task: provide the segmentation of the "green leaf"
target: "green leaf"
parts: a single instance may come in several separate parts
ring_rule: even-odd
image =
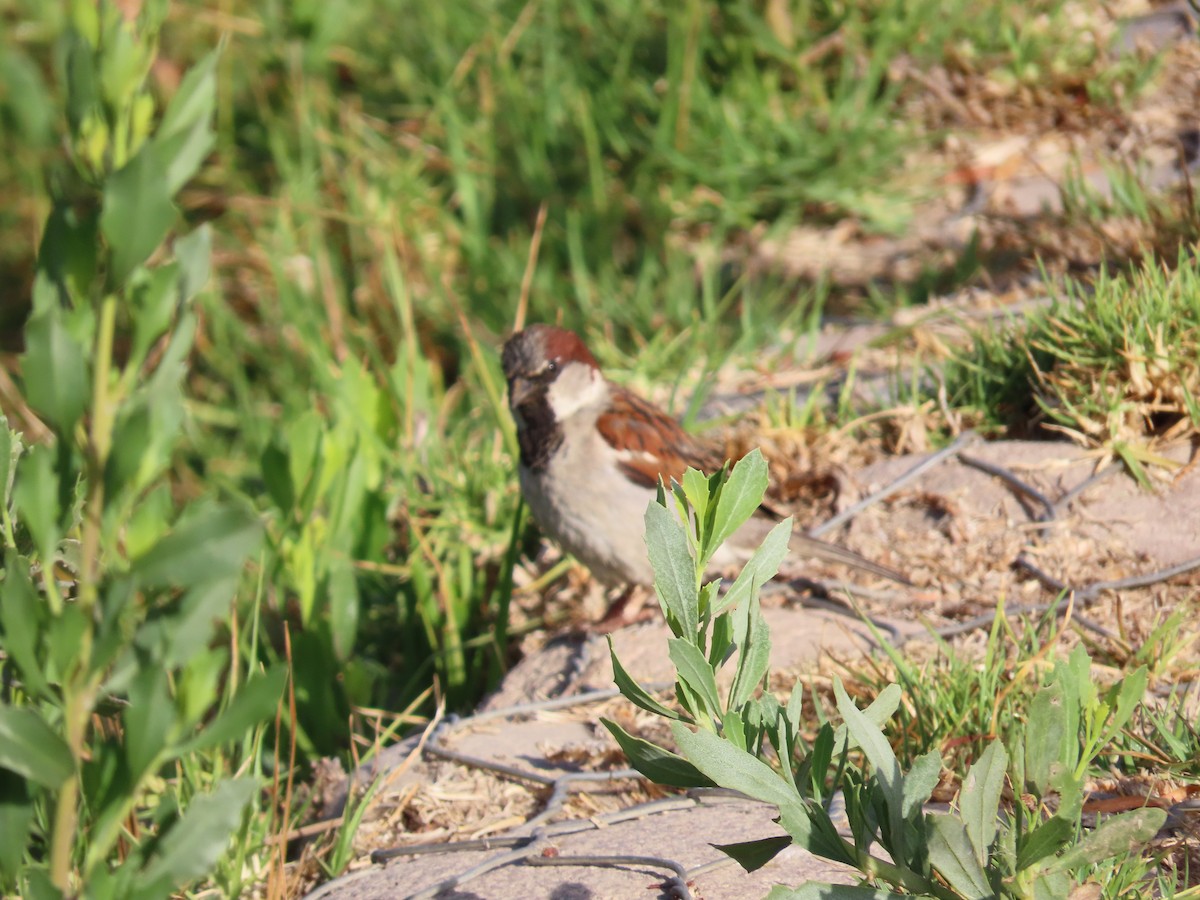
[[[768,483],[768,466],[760,451],[756,448],[735,464],[719,495],[712,529],[703,545],[702,562],[707,563],[716,549],[720,546],[757,511],[762,502]]]
[[[38,252],[37,267],[54,285],[59,303],[63,305],[85,302],[95,278],[97,263],[97,248],[98,210],[93,207],[82,209],[67,201],[57,201],[48,218]]]
[[[1030,868],[1040,861],[1056,854],[1060,848],[1075,835],[1075,825],[1074,818],[1056,814],[1025,835],[1019,846],[1016,863],[1018,871]]]
[[[311,410],[300,415],[285,426],[289,459],[289,470],[291,481],[300,497],[300,515],[305,518],[310,514],[318,492],[322,462],[326,423],[317,411]]]
[[[71,440],[74,426],[86,408],[89,392],[89,380],[86,362],[88,355],[69,333],[62,323],[60,314],[56,310],[37,313],[29,319],[25,329],[26,350],[22,365],[26,398],[33,409],[52,426],[62,439]]]
[[[730,709],[738,709],[750,698],[761,683],[769,667],[771,642],[769,629],[762,615],[757,589],[751,591],[749,601],[734,612],[735,639],[744,628],[744,634],[739,645],[739,657],[734,679],[730,689],[729,704]],[[745,626],[739,627],[739,620],[745,621]]]
[[[118,109],[130,103],[137,95],[150,65],[152,49],[138,41],[133,32],[132,26],[106,17],[101,53],[98,58],[102,92],[109,105]]]
[[[714,673],[703,653],[694,644],[683,638],[673,638],[668,640],[668,648],[669,656],[676,668],[679,678],[700,698],[708,715],[714,718],[718,717],[721,710]]]
[[[0,504],[7,510],[11,494],[11,476],[15,475],[15,464],[21,452],[20,439],[9,428],[7,418],[0,414]]]
[[[721,731],[724,737],[735,747],[741,750],[746,750],[750,747],[747,725],[740,712],[729,710],[721,718]]]
[[[796,799],[786,807],[781,807],[779,822],[798,846],[824,858],[851,866],[856,866],[855,851],[841,836],[824,808],[814,802],[802,799],[797,795]]]
[[[821,726],[812,745],[809,755],[804,763],[810,782],[810,789],[813,796],[820,797],[824,795],[824,780],[831,764],[836,741],[834,730],[831,724],[827,722]]]
[[[105,485],[108,496],[115,499],[126,488],[136,494],[150,484],[170,464],[176,440],[184,421],[183,393],[177,381],[156,379],[133,400],[124,406],[115,426],[113,447],[105,473]]]
[[[1114,710],[1106,731],[1109,738],[1121,730],[1128,722],[1145,696],[1148,679],[1148,673],[1145,666],[1141,666],[1135,671],[1124,676],[1110,691],[1108,697],[1110,707]]]
[[[718,593],[722,582],[718,579],[702,584],[698,599],[698,611],[700,623],[711,621],[712,617],[711,610],[718,601]]]
[[[129,688],[129,705],[124,709],[125,752],[130,772],[135,782],[151,772],[174,735],[176,716],[168,685],[168,673],[157,665],[157,660],[144,660]]]
[[[327,582],[330,624],[334,650],[340,660],[347,660],[352,654],[356,640],[360,602],[355,570],[348,558],[340,557],[332,563]]]
[[[793,684],[786,707],[785,720],[789,730],[789,744],[795,745],[801,729],[805,723],[803,713],[803,689],[798,678]]]
[[[72,28],[67,33],[67,112],[72,131],[76,131],[88,115],[99,106],[99,85],[96,78],[97,71],[94,46],[98,41],[89,42]]]
[[[783,850],[791,846],[793,841],[790,835],[778,836],[731,844],[710,844],[716,849],[733,859],[747,872],[753,872],[769,862]]]
[[[177,218],[166,171],[160,161],[153,141],[148,141],[126,165],[110,176],[105,186],[100,226],[111,253],[110,282],[115,285],[123,285],[135,268],[144,263],[163,241]]]
[[[0,584],[0,627],[3,631],[3,647],[19,670],[25,692],[33,696],[44,697],[49,696],[49,686],[37,656],[40,645],[40,617],[43,605],[32,583],[27,561],[10,549],[5,555],[5,578]]]
[[[163,114],[158,130],[159,136],[168,136],[190,130],[197,122],[211,122],[215,108],[216,90],[216,66],[220,56],[220,48],[210,52],[189,68]]]
[[[13,119],[20,146],[39,148],[49,144],[53,137],[57,108],[56,102],[52,99],[40,70],[26,54],[21,51],[20,44],[9,42],[0,54],[0,82],[6,85],[5,101]]]
[[[613,736],[633,766],[646,777],[657,784],[685,788],[714,786],[714,782],[689,761],[650,742],[630,735],[617,723],[602,717],[601,721]]]
[[[677,679],[675,684],[676,690],[676,700],[685,713],[680,720],[691,722],[705,721],[707,725],[711,718],[706,711],[703,703],[693,690],[684,681]]]
[[[1033,882],[1033,889],[1032,896],[1033,900],[1061,900],[1068,895],[1073,885],[1071,879],[1063,873],[1041,873]]]
[[[1083,644],[1078,644],[1073,648],[1066,661],[1059,661],[1055,667],[1055,675],[1063,685],[1066,697],[1078,708],[1087,708],[1094,703],[1098,695],[1098,689],[1091,672],[1091,660]]]
[[[753,554],[742,569],[729,589],[713,606],[714,615],[741,604],[750,594],[753,585],[763,585],[774,577],[787,553],[793,526],[790,516],[776,525]]]
[[[19,775],[6,769],[0,769],[0,833],[5,836],[0,842],[0,885],[15,881],[28,845],[28,840],[34,812],[33,801],[29,791],[29,783]]]
[[[982,868],[975,858],[964,824],[956,817],[949,815],[930,815],[928,819],[928,860],[959,894],[968,900],[984,900],[995,895]]]
[[[156,892],[162,897],[198,877],[208,874],[226,850],[230,836],[241,820],[243,810],[257,791],[257,786],[252,778],[225,780],[210,794],[194,798],[182,817],[157,844],[156,851],[137,880],[137,890],[148,894]]]
[[[287,667],[282,663],[275,666],[262,676],[253,679],[240,689],[230,704],[192,738],[176,748],[177,755],[184,756],[244,738],[262,721],[272,714],[282,694],[287,678]]]
[[[215,144],[215,135],[208,121],[197,121],[189,129],[168,135],[160,132],[153,141],[153,149],[157,168],[163,173],[168,197],[173,197],[196,173]]]
[[[198,227],[187,235],[176,239],[173,246],[173,251],[179,265],[178,302],[181,305],[189,303],[205,286],[210,278],[211,265],[212,229],[207,224]]]
[[[850,736],[858,743],[873,767],[886,803],[892,845],[889,849],[898,862],[907,862],[907,843],[904,825],[904,786],[898,761],[880,727],[855,706],[845,691],[840,678],[834,677],[834,689],[838,708],[843,717]]]
[[[688,547],[683,524],[670,510],[652,501],[645,512],[645,538],[649,556],[655,575],[655,589],[668,621],[676,637],[694,638],[698,628],[698,604],[695,569]]]
[[[128,576],[112,573],[102,588],[99,600],[100,621],[95,624],[95,637],[90,663],[90,670],[94,675],[109,671],[115,660],[129,649],[129,626],[142,606],[133,581]],[[197,633],[189,636],[195,641],[208,636]],[[123,685],[119,692],[108,692],[113,696],[126,690]],[[135,612],[134,616],[127,615],[131,611]]]
[[[1000,801],[1008,763],[1008,755],[1000,739],[994,739],[968,771],[959,794],[960,812],[965,824],[967,834],[980,865],[986,865],[991,845],[996,835]]]
[[[1025,755],[1026,787],[1033,789],[1039,798],[1050,791],[1052,773],[1063,766],[1063,746],[1066,740],[1076,741],[1074,733],[1069,735],[1065,732],[1063,708],[1064,704],[1063,689],[1059,682],[1055,681],[1039,690],[1030,706],[1028,721],[1025,731]]]
[[[690,467],[685,471],[681,485],[685,496],[700,522],[704,522],[708,511],[709,495],[709,481],[705,474],[694,468]]]
[[[44,671],[51,682],[62,680],[71,672],[78,662],[79,650],[84,634],[91,626],[89,618],[84,615],[77,603],[66,604],[59,615],[51,616],[47,622],[45,643],[48,661]]]
[[[190,657],[185,667],[178,674],[175,681],[176,707],[179,711],[180,726],[174,735],[181,739],[185,730],[191,728],[217,705],[220,695],[219,684],[228,671],[228,648],[223,646],[201,648]]]
[[[122,408],[113,428],[113,451],[104,470],[104,490],[109,498],[119,496],[121,489],[137,478],[138,471],[145,459],[145,450],[154,435],[154,422],[150,417],[150,410],[141,397]]]
[[[732,617],[728,612],[716,617],[713,623],[708,654],[708,660],[711,667],[718,671],[728,660],[733,644],[733,630]]]
[[[198,320],[194,313],[185,312],[178,317],[173,329],[169,333],[167,345],[158,365],[150,379],[151,389],[162,390],[165,384],[178,385],[186,372],[187,360],[193,346]]]
[[[1103,821],[1095,830],[1085,836],[1056,860],[1045,867],[1047,872],[1065,872],[1117,856],[1140,852],[1164,825],[1167,815],[1166,810],[1155,808],[1141,808],[1116,815]]]
[[[48,872],[45,868],[30,866],[23,873],[23,887],[22,894],[23,900],[62,900],[63,895],[51,880]]]
[[[32,709],[0,705],[0,766],[52,790],[58,790],[74,773],[74,765],[70,751],[64,740]]]
[[[911,820],[920,814],[924,804],[928,801],[940,779],[942,760],[938,751],[934,749],[917,758],[909,772],[903,778],[903,815],[906,820]]]
[[[170,490],[170,485],[163,482],[136,501],[131,513],[127,514],[123,535],[126,553],[132,558],[137,558],[149,551],[153,546],[169,529],[174,510],[174,505]]]
[[[179,263],[167,263],[150,271],[139,269],[130,279],[129,292],[135,311],[133,317],[133,337],[130,364],[141,365],[153,343],[167,331],[175,314],[177,298],[181,276]]]
[[[902,696],[902,691],[898,684],[893,683],[879,693],[876,699],[861,713],[873,724],[881,728],[884,723],[890,719],[898,707]],[[844,723],[835,730],[835,745],[833,749],[833,754],[840,754],[846,749],[848,739],[852,738],[848,731],[847,727]],[[849,746],[852,748],[858,745],[856,741],[850,740]]]
[[[784,710],[773,693],[767,691],[747,704],[747,711],[752,710],[755,718],[775,749],[777,759],[780,763],[780,770],[792,787],[796,787],[790,777],[792,765],[783,765],[784,761],[792,761],[791,747],[788,741],[790,730],[784,716]]]
[[[256,518],[239,507],[208,504],[180,524],[146,553],[133,562],[131,571],[145,587],[189,587],[217,580],[223,580],[239,573],[247,557],[256,552],[261,538],[261,527]]]
[[[268,494],[278,510],[288,516],[292,513],[296,498],[294,485],[291,478],[287,453],[276,439],[266,446],[261,455],[260,468],[265,486]]]
[[[680,722],[671,722],[671,728],[677,744],[690,762],[712,782],[782,808],[796,803],[800,800],[783,778],[766,764],[749,753],[739,749],[711,732],[704,731],[692,732]]]
[[[679,714],[661,703],[640,685],[625,669],[616,655],[613,646],[611,635],[606,635],[608,642],[614,674],[614,680],[622,695],[641,708],[670,719],[680,719]]]
[[[750,700],[742,707],[741,713],[745,719],[748,732],[756,735],[764,731],[769,716],[772,722],[778,713],[779,705],[775,697],[769,693],[765,693],[761,696]]]

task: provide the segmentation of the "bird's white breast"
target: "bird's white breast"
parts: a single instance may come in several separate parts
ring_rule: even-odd
[[[565,438],[545,468],[535,472],[521,465],[519,472],[522,491],[536,521],[548,535],[587,566],[602,581],[612,584],[627,582],[650,584],[653,578],[644,541],[644,514],[655,492],[629,480],[618,467],[619,455],[600,435],[594,427],[600,410],[577,409],[572,416],[559,420]]]

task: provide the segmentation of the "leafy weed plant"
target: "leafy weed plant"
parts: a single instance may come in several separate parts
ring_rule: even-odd
[[[984,748],[966,772],[956,806],[949,813],[926,812],[925,806],[940,778],[944,761],[935,749],[921,755],[904,771],[882,729],[901,701],[901,687],[892,684],[864,711],[855,706],[838,680],[833,687],[842,725],[824,724],[811,745],[802,740],[798,689],[786,706],[761,689],[766,683],[770,637],[759,607],[758,589],[783,559],[792,522],[786,520],[772,532],[725,594],[702,577],[715,548],[753,513],[764,493],[768,474],[762,456],[753,452],[731,469],[708,477],[691,470],[646,509],[647,544],[656,575],[655,588],[673,637],[668,641],[680,711],[666,707],[631,678],[613,653],[615,680],[625,696],[642,708],[667,718],[680,755],[628,734],[614,722],[604,721],[635,767],[653,781],[683,787],[719,785],[778,807],[783,836],[719,848],[750,869],[760,867],[793,842],[823,857],[857,868],[869,882],[920,896],[943,898],[1062,897],[1095,865],[1146,844],[1166,820],[1165,810],[1146,808],[1108,817],[1089,833],[1082,830],[1083,783],[1091,765],[1132,717],[1146,689],[1146,669],[1136,670],[1102,692],[1091,679],[1091,661],[1081,646],[1055,664],[1019,716]],[[776,887],[770,898],[876,898],[895,896],[877,888],[810,885],[796,889]],[[844,798],[850,834],[840,834],[829,815],[829,803],[839,790]],[[731,662],[734,676],[727,690],[718,688],[717,672]],[[888,859],[871,851],[878,844]]]
[[[159,119],[145,85],[167,4],[151,3],[132,22],[108,5],[75,4],[65,51],[70,78],[67,109],[72,170],[58,186],[41,245],[22,361],[23,397],[51,433],[47,442],[30,446],[0,422],[0,480],[5,562],[0,601],[4,685],[0,705],[0,795],[5,839],[0,859],[0,888],[29,897],[156,898],[209,874],[260,786],[261,721],[275,708],[287,673],[232,657],[227,638],[234,595],[246,561],[257,553],[262,528],[245,506],[209,494],[187,503],[177,501],[168,479],[186,417],[182,391],[186,360],[198,329],[193,300],[209,276],[211,232],[201,227],[163,244],[179,217],[173,199],[212,147],[216,54],[190,70]],[[199,764],[201,752],[226,749]]]

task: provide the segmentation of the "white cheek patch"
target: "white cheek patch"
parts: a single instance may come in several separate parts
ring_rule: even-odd
[[[559,422],[563,421],[583,410],[597,407],[606,402],[607,392],[604,380],[599,371],[589,366],[578,363],[570,363],[564,367],[557,378],[549,387],[547,394],[550,406]]]

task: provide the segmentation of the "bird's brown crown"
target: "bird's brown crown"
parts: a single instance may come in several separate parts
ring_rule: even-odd
[[[549,365],[558,368],[569,362],[580,362],[598,368],[597,362],[578,336],[572,331],[544,324],[534,324],[510,337],[503,348],[502,363],[505,375],[509,380],[519,376],[526,378],[543,374]]]

